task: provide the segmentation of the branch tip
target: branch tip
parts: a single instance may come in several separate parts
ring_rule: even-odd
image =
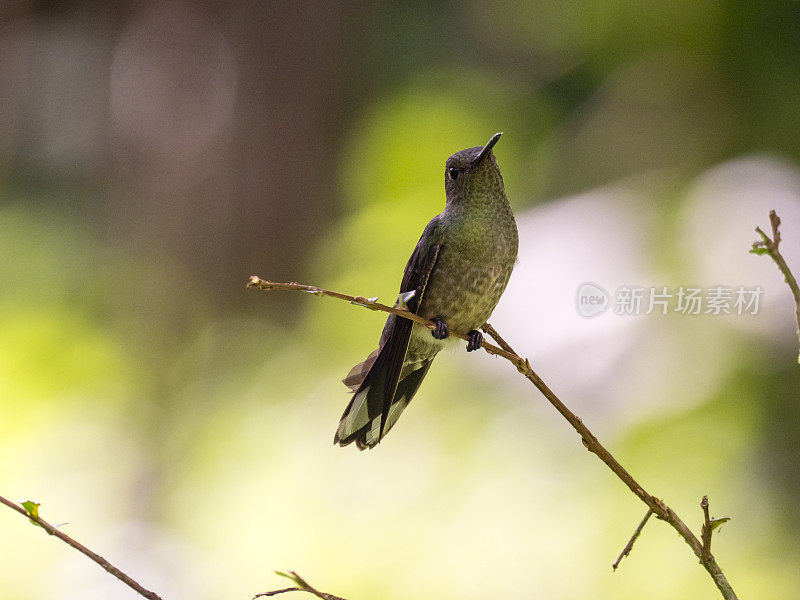
[[[780,217],[776,214],[775,210],[771,210],[769,214],[770,222],[772,230],[772,239],[759,227],[756,227],[756,232],[760,235],[761,240],[754,242],[750,251],[751,253],[759,255],[769,255],[773,260],[782,274],[793,295],[796,307],[796,318],[798,327],[797,334],[800,341],[800,289],[797,280],[779,250],[779,246],[781,239],[779,228],[781,221]],[[798,363],[800,363],[800,355],[798,355]]]
[[[701,529],[702,549],[702,555],[701,560],[708,560],[712,559],[711,548],[712,526],[709,511],[709,506],[708,497],[704,495],[701,501],[700,505],[704,515],[704,522]]]

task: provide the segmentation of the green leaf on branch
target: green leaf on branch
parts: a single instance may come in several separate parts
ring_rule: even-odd
[[[21,502],[22,507],[26,510],[29,515],[36,518],[39,518],[39,510],[40,504],[29,500],[27,501]],[[39,523],[32,519],[29,519],[32,524],[39,526]]]
[[[718,518],[714,518],[710,519],[711,531],[713,531],[719,527],[723,524],[731,520],[729,517],[720,517]]]

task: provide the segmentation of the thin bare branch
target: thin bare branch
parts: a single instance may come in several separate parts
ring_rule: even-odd
[[[99,565],[108,572],[134,590],[143,597],[149,600],[162,600],[159,596],[153,592],[148,590],[118,568],[113,565],[100,555],[90,550],[37,515],[26,510],[21,506],[0,496],[0,502],[28,518],[36,524],[43,528],[47,533],[58,538],[80,552]]]
[[[288,573],[276,572],[280,576],[285,577],[293,581],[297,587],[292,587],[256,594],[254,598],[274,596],[288,592],[299,591],[310,593],[324,600],[345,600],[343,598],[317,590],[309,584],[298,574],[294,571],[289,571]]]
[[[296,587],[285,588],[256,594],[253,598],[266,597],[270,597],[289,592],[298,591],[305,591],[300,588]]]
[[[264,290],[301,291],[319,296],[326,296],[347,301],[355,305],[361,306],[370,310],[390,313],[413,321],[432,330],[436,328],[435,324],[431,321],[418,316],[407,310],[390,307],[361,296],[354,296],[294,282],[290,283],[281,283],[266,281],[256,276],[252,276],[249,280],[246,287]],[[522,358],[510,352],[484,341],[482,347],[487,352],[507,359],[519,367],[518,363],[523,364]],[[470,340],[466,334],[450,330],[449,335],[466,341]]]
[[[760,227],[756,227],[755,231],[761,236],[761,240],[754,242],[750,251],[752,253],[760,255],[766,254],[771,257],[778,267],[781,272],[793,295],[796,307],[796,317],[798,328],[797,333],[800,340],[800,288],[796,279],[779,250],[779,246],[781,239],[779,228],[781,221],[775,211],[771,210],[769,214],[772,231],[772,239],[762,231]],[[800,355],[798,355],[798,363],[800,363]]]
[[[713,556],[705,557],[702,543],[669,506],[647,492],[610,453],[583,423],[579,417],[570,411],[534,371],[528,360],[517,355],[508,343],[489,325],[485,324],[483,328],[502,348],[484,341],[483,347],[488,353],[503,357],[516,367],[518,371],[532,383],[570,424],[580,436],[585,447],[610,468],[617,476],[657,517],[672,526],[690,547],[703,565],[726,600],[737,600],[736,595]],[[267,290],[303,291],[314,294],[332,297],[358,304],[370,309],[394,314],[411,320],[431,329],[436,328],[432,322],[407,311],[386,306],[377,302],[358,296],[353,296],[297,283],[280,283],[265,281],[253,275],[246,286]],[[465,334],[451,330],[450,335],[465,340],[469,339]]]
[[[612,566],[613,571],[617,569],[624,557],[629,555],[637,538],[638,538],[647,522],[653,514],[653,510],[649,509],[646,514],[636,529],[628,542]]]

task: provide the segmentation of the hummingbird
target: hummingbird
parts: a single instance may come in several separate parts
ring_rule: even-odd
[[[354,442],[359,449],[374,448],[392,427],[417,392],[435,357],[446,345],[450,330],[468,333],[467,352],[475,351],[482,346],[483,337],[479,329],[490,316],[506,287],[517,258],[518,234],[515,220],[506,196],[503,179],[492,150],[503,133],[494,134],[485,145],[465,149],[450,156],[445,163],[446,207],[427,224],[406,266],[400,287],[400,294],[410,312],[433,321],[437,327],[432,330],[404,318],[390,314],[383,329],[378,348],[350,371],[343,381],[355,394],[342,414],[333,442],[343,447]]]

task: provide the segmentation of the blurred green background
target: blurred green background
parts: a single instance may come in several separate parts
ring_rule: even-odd
[[[296,569],[318,587],[354,600],[428,598],[717,598],[713,583],[671,528],[653,520],[617,574],[610,567],[644,513],[644,506],[590,453],[556,412],[504,361],[460,351],[440,357],[412,406],[382,445],[369,453],[330,445],[348,394],[339,379],[377,344],[381,315],[308,295],[244,290],[248,275],[301,281],[393,302],[403,267],[424,225],[443,205],[443,167],[447,155],[506,132],[495,150],[520,227],[520,261],[492,322],[651,493],[663,498],[697,531],[701,522],[700,497],[709,494],[712,515],[733,517],[714,539],[714,552],[741,598],[795,599],[800,585],[797,498],[800,487],[800,373],[791,296],[771,260],[746,253],[772,207],[782,216],[785,258],[800,272],[800,4],[790,1],[427,2],[74,2],[6,0],[0,14],[0,495],[42,502],[41,514],[167,598],[240,598],[285,585],[273,569]],[[0,597],[7,599],[137,598],[100,568],[6,509],[0,513]],[[620,287],[763,287],[758,315],[577,315],[576,291],[586,281],[613,292]]]

